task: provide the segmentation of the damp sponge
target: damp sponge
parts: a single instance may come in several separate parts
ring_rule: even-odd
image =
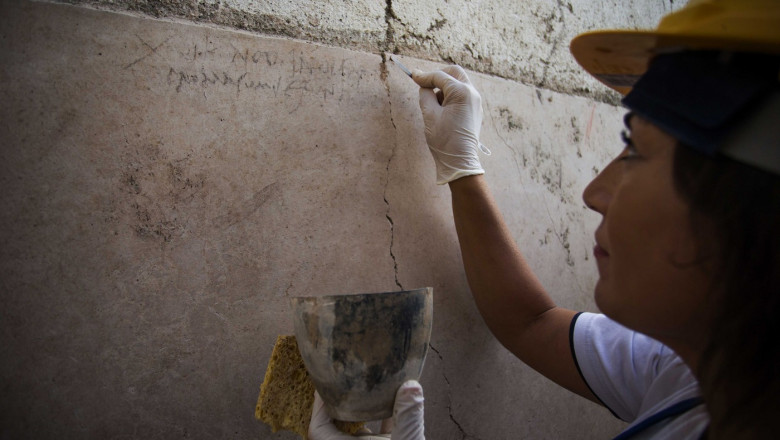
[[[308,374],[299,351],[295,336],[287,335],[279,335],[272,352],[261,388],[255,411],[255,417],[270,426],[274,433],[280,429],[293,431],[306,440],[309,424],[311,418],[315,387]],[[363,427],[364,423],[356,423],[335,421],[335,425],[344,432],[354,434]]]

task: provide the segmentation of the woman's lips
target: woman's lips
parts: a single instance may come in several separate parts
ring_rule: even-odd
[[[600,245],[596,244],[594,247],[594,251],[593,251],[595,259],[605,258],[609,256],[608,252],[603,249]]]

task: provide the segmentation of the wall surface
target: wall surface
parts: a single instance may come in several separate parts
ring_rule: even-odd
[[[594,311],[591,294],[597,275],[590,255],[598,217],[582,205],[580,191],[618,149],[622,110],[600,100],[592,84],[590,96],[572,96],[568,87],[581,77],[564,54],[569,33],[584,23],[654,21],[670,6],[663,2],[631,2],[638,10],[591,7],[585,19],[575,13],[588,10],[587,3],[461,2],[318,2],[304,14],[292,2],[226,2],[190,16],[165,2],[119,2],[113,7],[144,12],[122,13],[61,4],[3,1],[0,5],[0,204],[0,352],[3,396],[1,438],[296,438],[253,420],[254,405],[276,335],[292,333],[289,297],[434,287],[434,324],[431,349],[421,380],[425,390],[426,435],[433,439],[608,438],[623,427],[608,411],[560,389],[515,359],[489,333],[475,309],[462,268],[447,186],[436,186],[433,163],[426,149],[415,84],[381,56],[383,49],[398,50],[407,66],[427,70],[450,60],[474,66],[471,78],[483,95],[485,115],[481,139],[494,153],[482,158],[489,182],[514,236],[544,285],[560,306]],[[523,50],[511,41],[530,31],[517,24],[549,16],[553,42],[530,42]],[[248,21],[265,17],[308,41],[261,35],[262,26],[238,26],[213,14],[228,14]],[[254,32],[227,29],[213,24],[243,27]],[[210,4],[183,3],[195,11]]]
[[[633,29],[654,28],[660,17],[684,5],[685,0],[499,0],[357,0],[353,1],[333,0],[304,1],[294,0],[65,0],[74,3],[89,4],[116,10],[136,11],[156,17],[177,18],[220,25],[270,35],[284,36],[372,53],[392,52],[427,60],[461,64],[468,69],[563,93],[592,97],[603,102],[619,103],[618,95],[584,73],[569,54],[569,41],[578,34],[595,29]]]

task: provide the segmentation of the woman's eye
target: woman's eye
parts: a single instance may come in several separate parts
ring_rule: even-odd
[[[620,156],[621,160],[629,159],[634,157],[638,154],[635,146],[631,138],[625,130],[621,132],[621,138],[624,144],[624,149]]]

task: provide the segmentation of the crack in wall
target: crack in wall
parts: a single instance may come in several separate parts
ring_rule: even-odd
[[[444,367],[444,361],[443,357],[439,351],[431,344],[429,344],[430,349],[437,355],[439,359],[442,363],[442,369],[441,367],[442,376],[447,386],[447,406],[448,414],[450,419],[455,425],[461,433],[461,440],[464,440],[468,438],[472,437],[467,434],[459,422],[455,418],[452,408],[452,402],[451,383],[446,375],[446,371]]]
[[[392,0],[387,0],[385,11],[385,21],[387,25],[384,42],[381,48],[380,78],[385,87],[388,99],[388,105],[390,116],[390,121],[394,131],[398,130],[393,118],[391,90],[387,78],[388,74],[386,53],[393,44],[395,39],[392,21],[397,19],[392,7]],[[383,199],[386,205],[386,209],[385,216],[390,225],[390,247],[389,252],[393,263],[395,284],[400,290],[405,290],[398,278],[398,263],[394,252],[395,230],[395,225],[390,213],[390,203],[387,197],[387,192],[390,180],[390,167],[396,152],[397,144],[398,143],[394,142],[386,167],[386,173],[385,184],[383,194]]]
[[[394,141],[391,153],[387,161],[385,183],[383,194],[383,198],[386,208],[385,216],[389,223],[390,227],[390,247],[389,252],[393,262],[395,284],[402,290],[405,290],[398,278],[398,263],[394,253],[395,229],[394,222],[390,214],[391,207],[387,195],[390,179],[390,167],[396,151],[397,146]],[[385,78],[383,77],[388,97],[390,112],[390,119],[394,132],[397,128],[392,117],[392,104],[389,86]],[[386,75],[386,69],[384,61],[381,66],[385,77]]]
[[[383,53],[387,51],[392,51],[393,53],[397,53],[397,47],[395,47],[395,33],[393,25],[393,21],[400,21],[394,11],[392,4],[392,0],[387,0],[385,10],[385,24],[386,22],[385,38],[382,49]],[[383,56],[383,62],[384,60],[384,54]]]
[[[387,25],[385,36],[385,40],[381,48],[380,78],[384,84],[387,94],[390,117],[390,121],[394,131],[398,129],[393,118],[392,99],[391,92],[389,83],[387,79],[388,75],[387,62],[389,61],[386,52],[398,53],[398,49],[395,45],[395,35],[393,25],[393,21],[398,22],[405,26],[398,18],[393,10],[392,4],[392,0],[387,0],[386,5],[385,21]],[[394,222],[390,214],[390,203],[387,197],[387,190],[389,186],[390,178],[390,167],[396,152],[397,142],[394,142],[392,150],[387,162],[386,171],[386,178],[383,196],[387,209],[385,215],[390,225],[390,255],[393,261],[395,280],[396,285],[402,290],[405,290],[398,279],[398,263],[394,251],[395,227]],[[446,374],[445,370],[442,365],[442,375],[447,385],[447,410],[450,419],[460,432],[460,440],[465,440],[472,437],[467,434],[459,422],[455,419],[452,408],[451,384]],[[429,344],[430,348],[439,358],[444,363],[442,355],[433,345]]]

